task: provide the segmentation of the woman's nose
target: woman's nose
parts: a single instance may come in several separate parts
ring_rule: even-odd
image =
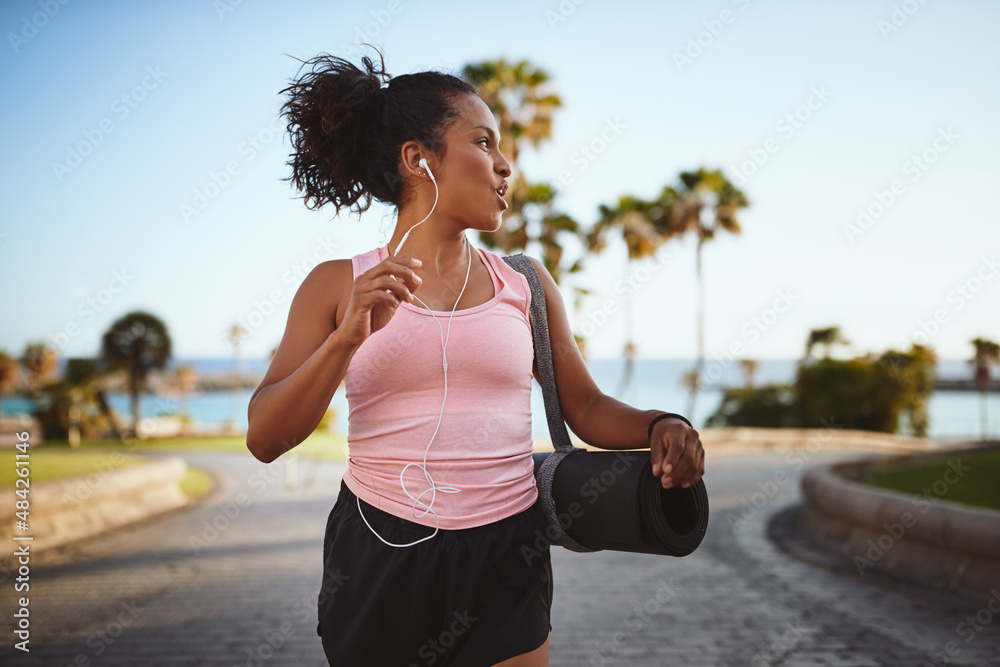
[[[511,167],[509,163],[506,159],[501,152],[500,156],[500,160],[497,166],[497,172],[506,178],[511,175]]]

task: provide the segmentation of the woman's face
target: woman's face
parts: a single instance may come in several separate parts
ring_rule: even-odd
[[[468,228],[492,232],[500,227],[503,212],[508,207],[501,195],[507,191],[506,179],[511,175],[511,167],[498,148],[499,132],[493,115],[489,108],[477,95],[465,94],[455,100],[462,115],[449,126],[444,137],[447,147],[443,158],[436,167],[430,163],[439,188],[439,198],[437,211],[461,221]]]

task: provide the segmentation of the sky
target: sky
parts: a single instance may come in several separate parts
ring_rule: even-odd
[[[555,113],[551,140],[522,153],[519,166],[530,180],[557,184],[556,205],[587,227],[622,194],[652,198],[683,171],[720,168],[751,202],[739,215],[741,235],[722,234],[701,249],[707,358],[799,359],[811,329],[838,325],[850,343],[833,356],[851,356],[928,343],[943,358],[969,358],[975,336],[1000,340],[1000,247],[995,200],[1000,144],[1000,4],[986,0],[941,2],[850,0],[835,3],[741,0],[702,2],[412,2],[282,2],[211,0],[140,3],[6,0],[0,7],[4,177],[0,202],[0,276],[3,304],[0,349],[19,356],[27,343],[46,342],[64,357],[96,355],[102,333],[132,309],[152,312],[167,323],[176,357],[225,357],[233,353],[225,335],[237,321],[249,329],[240,355],[264,359],[280,340],[293,294],[315,263],[359,254],[390,240],[393,210],[378,204],[362,215],[308,210],[288,180],[289,142],[278,114],[281,89],[293,80],[301,61],[325,51],[359,62],[365,40],[380,48],[392,75],[431,69],[459,74],[463,65],[490,59],[527,60],[546,71],[564,106]],[[619,357],[630,317],[640,358],[693,358],[698,350],[695,238],[669,240],[657,257],[629,265],[620,239],[560,286],[575,331],[587,336],[588,357]],[[567,261],[577,258],[579,245],[567,242]],[[579,301],[574,287],[592,291]]]

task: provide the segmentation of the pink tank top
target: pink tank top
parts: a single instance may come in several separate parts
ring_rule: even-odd
[[[450,311],[429,311],[416,303],[401,302],[388,325],[373,334],[355,351],[345,376],[346,397],[349,405],[348,468],[343,481],[359,498],[388,513],[422,525],[435,526],[435,515],[424,511],[434,495],[433,508],[444,530],[468,528],[494,522],[529,508],[537,498],[532,458],[531,387],[534,356],[529,318],[530,292],[527,279],[494,253],[475,248],[491,274],[495,295],[487,303],[455,311],[449,330]],[[427,450],[426,468],[437,486],[456,487],[460,492],[427,492],[416,507],[400,485],[400,474],[407,463],[422,464]],[[352,257],[355,278],[388,257],[387,245]],[[415,498],[430,487],[420,467],[410,466],[403,477],[408,491]],[[442,339],[447,340],[447,396],[445,401],[445,375],[442,365]]]

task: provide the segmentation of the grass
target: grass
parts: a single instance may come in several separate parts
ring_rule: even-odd
[[[191,501],[206,494],[213,489],[214,483],[210,475],[199,468],[189,466],[185,476],[180,483],[180,489]]]
[[[35,483],[75,477],[84,477],[95,474],[102,477],[110,472],[144,462],[145,458],[137,455],[124,453],[120,448],[95,448],[83,451],[63,448],[44,448],[37,451],[30,449],[29,481]],[[187,472],[180,482],[180,489],[192,500],[210,491],[214,485],[211,477],[199,468],[188,466]],[[19,477],[16,473],[15,457],[12,455],[18,452],[14,450],[7,453],[5,464],[0,471],[0,488],[12,486]]]
[[[932,501],[937,499],[958,504],[996,510],[1000,510],[1000,484],[996,483],[1000,475],[1000,450],[966,455],[960,455],[949,459],[957,464],[960,458],[962,468],[968,467],[960,475],[946,463],[900,468],[859,480],[869,486],[888,489],[910,494],[918,494]]]
[[[112,458],[109,451],[102,450],[94,451],[67,451],[60,449],[41,449],[36,450],[33,445],[29,452],[29,481],[38,482],[78,476],[85,476],[95,473],[99,474],[144,462],[142,457],[120,452]],[[13,486],[17,475],[14,454],[19,453],[12,448],[5,453],[3,466],[0,470],[0,487]]]
[[[69,447],[68,442],[64,440],[48,440],[38,445],[31,445],[32,457],[38,452],[59,449],[72,452],[104,452],[119,451],[124,453],[176,451],[182,453],[186,451],[195,452],[230,452],[253,456],[247,448],[245,435],[162,438],[152,438],[144,440],[126,439],[124,445],[115,440],[82,440],[80,447],[74,449]],[[345,436],[330,434],[324,431],[317,431],[290,451],[301,456],[346,461],[347,441]]]
[[[78,448],[70,448],[67,441],[50,440],[30,447],[30,481],[37,482],[102,473],[145,461],[139,452],[175,453],[182,456],[186,452],[230,452],[252,457],[246,446],[245,436],[224,436],[149,439],[145,440],[127,439],[124,445],[112,440],[83,440]],[[345,436],[316,432],[291,451],[304,457],[330,459],[342,461],[346,460],[347,443]],[[210,491],[213,485],[212,478],[202,470],[190,466],[180,485],[183,491],[193,499]],[[13,446],[0,453],[0,488],[14,485],[16,475],[15,454],[20,453]]]

